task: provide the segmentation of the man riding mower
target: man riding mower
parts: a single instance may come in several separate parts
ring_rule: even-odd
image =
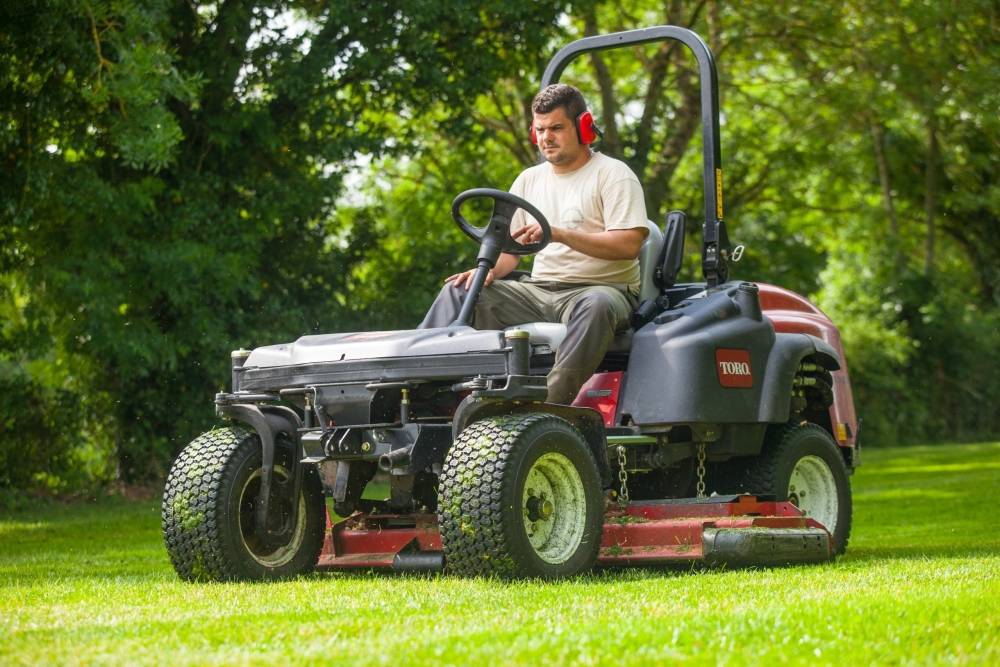
[[[852,516],[848,472],[857,464],[856,421],[839,333],[829,319],[802,297],[775,286],[728,280],[730,249],[723,218],[717,82],[713,56],[698,35],[681,27],[663,26],[577,40],[556,53],[543,75],[543,93],[572,59],[590,51],[675,39],[693,51],[700,72],[704,153],[703,283],[676,283],[683,255],[685,215],[668,213],[664,229],[637,217],[638,205],[599,206],[598,217],[582,200],[571,215],[564,191],[554,207],[541,201],[530,180],[569,177],[610,163],[587,150],[589,121],[565,112],[536,111],[533,129],[546,162],[524,173],[511,192],[478,188],[458,195],[451,210],[458,225],[480,245],[476,270],[454,275],[418,330],[304,336],[291,343],[233,351],[232,390],[216,395],[217,413],[232,423],[199,436],[182,451],[170,470],[163,501],[163,531],[173,566],[184,579],[263,579],[293,576],[315,568],[384,568],[512,577],[562,577],[601,565],[688,562],[771,564],[826,561],[846,549]],[[481,197],[493,199],[493,215],[484,227],[475,227],[461,214],[464,201]],[[519,256],[538,253],[532,278],[505,280]],[[373,499],[364,493],[380,470],[388,479],[386,497]],[[560,174],[559,154],[568,152],[568,167],[586,150],[583,163]],[[624,201],[639,186],[618,170]],[[592,259],[602,266],[567,275]],[[325,497],[332,498],[336,523],[326,509]],[[586,245],[605,233],[606,245]],[[562,263],[559,252],[580,254]],[[607,228],[588,227],[597,216]]]

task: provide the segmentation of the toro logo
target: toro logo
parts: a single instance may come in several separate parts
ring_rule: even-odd
[[[716,367],[718,379],[721,386],[729,388],[749,388],[753,386],[753,381],[749,351],[744,349],[716,349]]]

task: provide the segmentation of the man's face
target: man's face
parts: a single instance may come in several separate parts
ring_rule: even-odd
[[[571,164],[580,158],[580,153],[587,149],[579,142],[573,122],[568,116],[564,108],[559,107],[550,112],[543,114],[537,113],[533,114],[533,123],[539,147],[544,158],[549,162],[555,165],[564,165]]]

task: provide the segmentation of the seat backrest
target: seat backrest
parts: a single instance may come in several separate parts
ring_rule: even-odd
[[[684,252],[686,217],[684,212],[675,210],[668,213],[666,217],[665,233],[661,251],[658,256],[654,266],[653,279],[658,294],[659,290],[671,288],[675,283],[683,261]]]
[[[659,260],[661,256],[664,237],[659,227],[651,221],[647,221],[649,232],[639,252],[640,272],[640,290],[638,299],[640,303],[648,299],[655,299],[661,290],[656,283],[654,275],[659,265]]]

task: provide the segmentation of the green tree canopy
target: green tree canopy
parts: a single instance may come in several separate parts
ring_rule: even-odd
[[[211,423],[211,395],[227,382],[227,350],[287,340],[308,332],[407,327],[418,321],[444,276],[472,261],[476,250],[449,222],[449,201],[468,186],[508,187],[517,172],[537,159],[525,132],[543,66],[558,47],[576,37],[665,23],[691,27],[706,38],[719,60],[727,215],[730,237],[748,246],[747,258],[731,270],[734,277],[778,283],[813,297],[842,327],[867,443],[997,433],[997,381],[1000,286],[1000,116],[1000,10],[989,0],[948,3],[914,0],[892,10],[877,2],[732,4],[710,0],[465,3],[452,0],[407,2],[115,0],[27,0],[0,7],[0,364],[0,387],[9,398],[0,409],[0,486],[74,487],[93,479],[156,477],[173,451]],[[697,74],[681,46],[655,45],[579,58],[562,78],[583,88],[606,132],[601,149],[627,161],[643,181],[651,218],[679,207],[691,216],[685,280],[698,280],[697,239],[701,193]]]
[[[179,0],[101,2],[65,1],[6,3],[0,16],[0,154],[3,158],[0,306],[5,316],[0,352],[5,388],[50,406],[66,393],[78,401],[77,419],[39,425],[34,414],[10,403],[5,409],[0,480],[25,483],[10,470],[38,470],[40,465],[16,466],[21,439],[76,441],[81,430],[115,449],[121,473],[130,479],[157,472],[171,451],[210,421],[210,395],[223,381],[227,349],[316,330],[360,326],[353,305],[336,300],[350,271],[371,244],[377,231],[360,225],[344,236],[328,226],[347,169],[358,154],[378,157],[404,153],[424,131],[424,107],[439,106],[438,125],[457,135],[465,130],[464,102],[516,67],[528,45],[542,41],[560,13],[560,3],[509,3],[486,11],[464,2],[190,2]],[[52,459],[48,468],[62,470],[68,462]]]

